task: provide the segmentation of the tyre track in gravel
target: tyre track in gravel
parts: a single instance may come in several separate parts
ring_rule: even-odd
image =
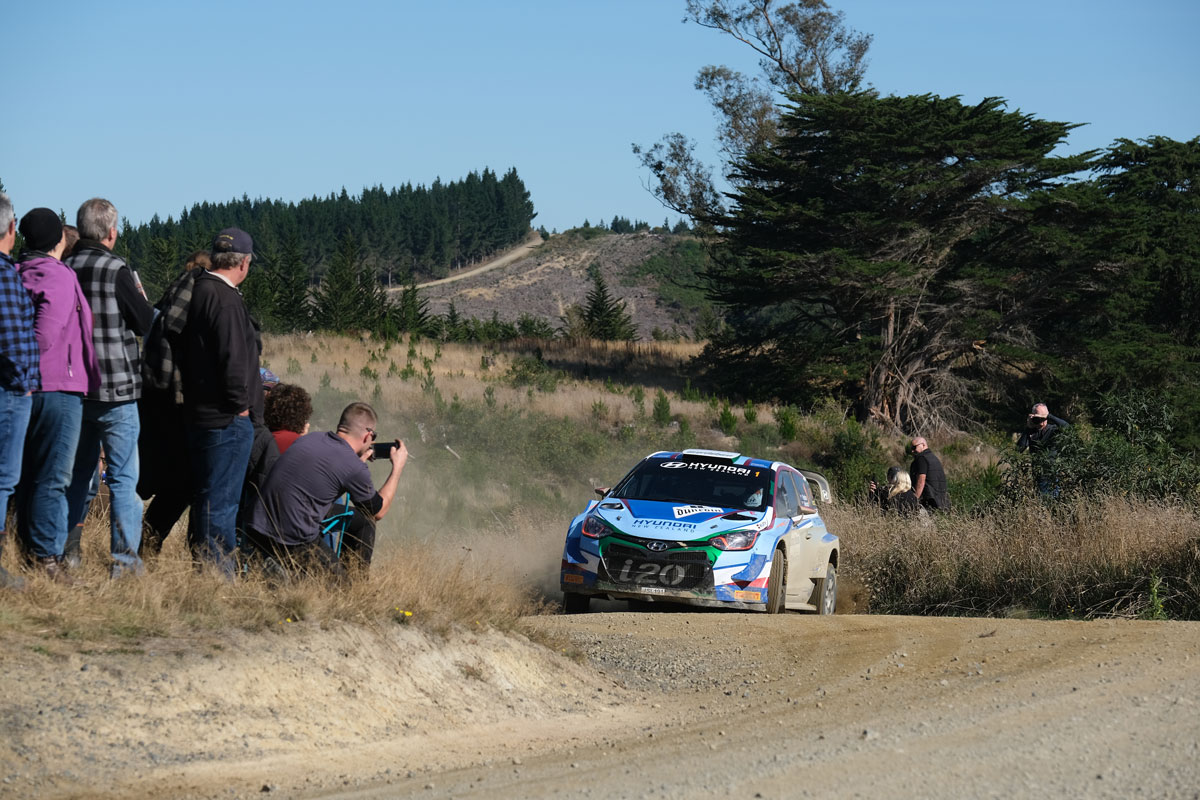
[[[829,618],[708,613],[605,613],[531,620],[531,624],[567,636],[595,668],[638,694],[632,722],[615,733],[600,717],[553,742],[475,741],[481,760],[456,769],[426,770],[392,783],[313,797],[560,797],[567,793],[585,797],[627,798],[895,796],[960,798],[964,796],[1199,797],[1200,793],[1200,626],[1190,623],[1115,621],[1083,622],[854,616]]]

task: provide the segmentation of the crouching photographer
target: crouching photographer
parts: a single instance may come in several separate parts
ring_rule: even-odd
[[[391,445],[375,445],[377,417],[371,406],[357,401],[344,408],[335,433],[315,432],[300,437],[280,456],[267,477],[258,497],[252,502],[243,541],[274,571],[314,573],[330,573],[341,579],[348,574],[338,553],[326,542],[323,533],[324,521],[341,510],[336,501],[345,493],[355,505],[344,533],[342,550],[363,569],[370,565],[375,539],[375,523],[386,515],[393,500],[408,454],[404,444],[398,441]],[[378,492],[374,487],[367,463],[380,450],[386,449],[393,469]]]

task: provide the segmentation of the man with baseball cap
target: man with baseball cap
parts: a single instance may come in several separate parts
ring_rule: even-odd
[[[225,228],[214,237],[211,268],[196,277],[185,328],[181,332],[180,370],[183,386],[184,410],[194,483],[188,539],[195,558],[233,576],[235,566],[233,556],[236,545],[236,523],[240,497],[254,438],[254,425],[262,423],[263,393],[259,370],[260,343],[251,315],[237,287],[246,279],[252,258],[253,242],[249,234],[237,228]]]

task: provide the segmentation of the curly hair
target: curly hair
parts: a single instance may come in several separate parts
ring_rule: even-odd
[[[279,383],[265,398],[264,407],[264,420],[269,430],[273,432],[284,430],[302,433],[312,414],[311,396],[299,385]]]

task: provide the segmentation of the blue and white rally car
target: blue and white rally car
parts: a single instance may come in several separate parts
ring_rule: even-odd
[[[566,613],[585,612],[592,597],[648,601],[664,601],[778,613],[788,609],[835,613],[839,540],[826,529],[816,502],[830,500],[828,483],[816,473],[803,473],[782,462],[772,462],[723,451],[689,450],[655,453],[645,458],[611,490],[596,490],[603,495],[571,522],[564,548],[560,579]]]

